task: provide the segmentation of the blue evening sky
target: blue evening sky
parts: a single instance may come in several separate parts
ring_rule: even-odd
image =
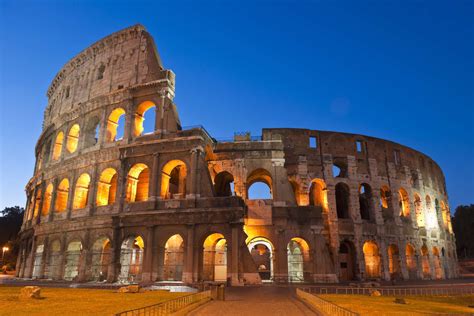
[[[165,66],[177,74],[176,101],[183,125],[203,124],[214,137],[232,137],[235,131],[248,131],[260,136],[262,127],[297,127],[358,133],[393,140],[426,153],[439,163],[446,176],[451,207],[474,202],[474,1],[212,1],[199,3],[190,1],[42,1],[0,0],[0,209],[6,206],[25,205],[24,187],[32,175],[34,164],[34,146],[40,134],[44,110],[47,103],[45,93],[55,74],[69,59],[94,42],[116,31],[137,23],[143,24],[154,38]]]

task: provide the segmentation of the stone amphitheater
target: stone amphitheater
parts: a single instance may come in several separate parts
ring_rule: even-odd
[[[175,102],[175,73],[164,68],[152,37],[142,25],[135,25],[106,37],[87,48],[72,59],[58,72],[47,91],[48,104],[44,113],[43,128],[35,149],[36,163],[33,176],[26,186],[27,202],[21,234],[21,248],[17,266],[17,276],[21,278],[64,280],[76,282],[111,282],[129,283],[180,282],[187,284],[222,282],[235,286],[247,284],[341,282],[376,280],[441,279],[458,277],[457,259],[444,176],[439,166],[425,154],[393,142],[363,135],[305,129],[265,128],[259,137],[237,132],[230,140],[216,140],[202,126],[182,127]]]

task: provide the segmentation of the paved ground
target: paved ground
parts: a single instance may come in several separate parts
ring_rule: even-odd
[[[226,301],[212,301],[189,313],[188,316],[232,316],[237,315],[241,316],[248,315],[266,316],[301,315],[317,315],[304,304],[295,298],[294,293],[294,288],[286,287],[260,286],[262,287],[234,287],[226,289]]]

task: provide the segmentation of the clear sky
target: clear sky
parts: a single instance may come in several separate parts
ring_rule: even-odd
[[[43,112],[47,103],[45,93],[54,76],[66,62],[92,43],[114,32],[137,23],[143,24],[154,38],[165,67],[173,70],[177,75],[175,99],[183,125],[203,124],[214,137],[232,137],[235,131],[248,131],[260,136],[262,127],[297,127],[358,133],[392,140],[424,152],[438,162],[446,175],[451,207],[474,202],[474,1],[219,1],[194,3],[181,1],[44,1],[0,0],[0,209],[6,206],[25,205],[24,186],[32,175],[34,164],[34,147],[41,132]]]

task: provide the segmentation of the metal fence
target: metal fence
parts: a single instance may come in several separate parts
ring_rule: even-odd
[[[126,311],[115,314],[117,316],[158,316],[169,315],[192,304],[199,302],[203,300],[211,297],[211,290],[195,293],[166,301],[161,303],[140,308]]]
[[[297,296],[305,301],[323,315],[347,316],[358,316],[359,314],[339,306],[335,304],[325,300],[315,295],[308,292],[304,289],[297,288],[296,291]]]
[[[434,296],[457,295],[470,295],[474,294],[474,286],[459,286],[457,287],[444,287],[422,288],[418,287],[398,288],[383,288],[377,287],[371,288],[349,287],[305,287],[301,289],[309,293],[321,295],[324,294],[334,294],[357,295],[370,295],[375,290],[379,291],[384,296]]]

